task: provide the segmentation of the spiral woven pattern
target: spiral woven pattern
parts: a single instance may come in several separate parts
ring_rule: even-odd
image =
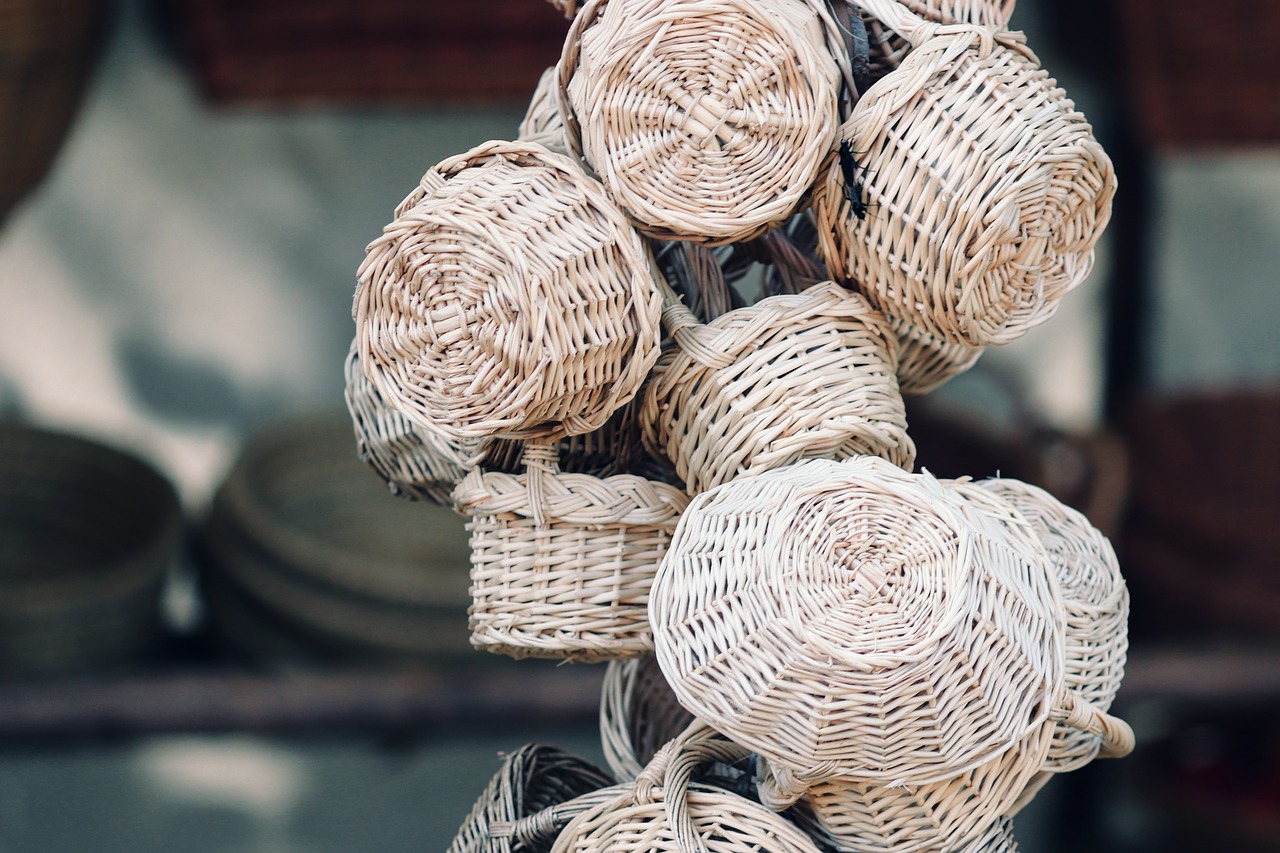
[[[1038,487],[1008,478],[979,481],[977,485],[1003,498],[1022,514],[1038,533],[1049,556],[1062,596],[1065,613],[1065,684],[1078,695],[1103,711],[1109,708],[1120,688],[1127,656],[1129,596],[1112,544],[1084,515]],[[1060,725],[1043,768],[1060,772],[1076,769],[1094,759],[1101,746],[1097,736]]]
[[[473,646],[517,658],[544,657],[589,661],[637,656],[653,649],[647,611],[650,585],[688,497],[674,486],[633,475],[601,477],[559,472],[549,448],[526,450],[526,472],[518,475],[476,470],[460,483],[453,496],[457,508],[468,516],[472,551],[470,627]]]
[[[561,60],[561,106],[570,142],[640,229],[654,237],[718,244],[748,239],[780,223],[801,205],[835,136],[847,58],[831,48],[841,40],[823,3],[804,0],[594,0],[582,8],[569,32]]]
[[[1036,773],[1048,750],[1055,724],[1047,720],[1014,747],[993,760],[964,773],[925,785],[888,784],[869,780],[844,780],[818,783],[808,790],[794,813],[802,828],[838,849],[852,853],[951,853],[964,847],[966,840],[980,836],[1010,808]]]
[[[353,424],[358,455],[386,481],[392,493],[408,498],[425,500],[444,505],[451,505],[450,493],[469,470],[467,461],[480,449],[478,441],[470,448],[446,440],[413,424],[397,410],[389,406],[365,374],[360,362],[357,342],[353,340],[344,364],[345,399]]]
[[[520,438],[586,432],[598,427],[634,394],[657,357],[661,303],[640,238],[596,183],[569,159],[532,142],[490,142],[436,165],[397,210],[395,219],[367,249],[355,301],[360,358],[378,392],[410,421],[454,441],[492,437]]]
[[[911,475],[874,456],[839,462],[813,459],[731,482],[696,497],[687,508],[654,583],[649,610],[659,665],[682,704],[716,729],[768,759],[781,786],[795,791],[820,780],[844,778],[920,784],[956,775],[1004,753],[1045,718],[1063,677],[1058,602],[1047,571],[1035,572],[999,524],[964,508],[958,498],[927,474]]]
[[[552,66],[546,69],[540,77],[524,116],[518,128],[518,138],[523,141],[538,143],[557,153],[567,154],[569,150],[563,120],[559,111],[558,93],[559,77],[556,67]]]
[[[526,853],[547,849],[551,844],[538,845],[533,837],[522,837],[515,825],[522,819],[545,813],[576,798],[607,787],[612,783],[605,772],[589,762],[554,747],[542,744],[527,744],[506,757],[501,767],[474,805],[448,849],[447,853],[511,853],[517,849]],[[530,820],[529,835],[535,835],[542,825],[554,824],[549,814],[538,825]]]
[[[619,781],[634,780],[662,746],[673,739],[693,721],[693,715],[683,708],[665,680],[654,656],[650,654],[642,657],[608,662],[602,689],[600,712],[600,724],[603,753],[607,764]]]
[[[905,413],[896,378],[896,350],[883,316],[857,295],[826,281],[798,295],[779,295],[730,312],[703,326],[672,297],[663,318],[678,346],[661,356],[644,391],[641,418],[645,443],[672,461],[692,495],[742,475],[776,468],[804,458],[846,458],[859,455],[882,456],[901,468],[911,468],[916,450],[908,434]]]
[[[839,133],[845,150],[833,153],[813,193],[814,214],[819,228],[819,249],[835,279],[862,290],[876,306],[945,340],[976,347],[1008,343],[1051,316],[1062,298],[1083,280],[1093,266],[1095,244],[1108,220],[1116,183],[1111,163],[1086,121],[1026,46],[1022,34],[925,23],[891,0],[864,0],[862,4],[911,38],[915,46],[900,67],[866,92]]]

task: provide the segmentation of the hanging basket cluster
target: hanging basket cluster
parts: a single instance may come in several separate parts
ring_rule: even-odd
[[[1008,23],[1013,2],[910,0],[552,0],[571,21],[560,62],[543,75],[514,141],[490,141],[428,169],[360,265],[346,387],[360,453],[401,496],[447,504],[468,518],[471,555],[471,645],[500,655],[607,663],[600,721],[608,774],[559,758],[537,766],[565,778],[550,799],[518,790],[548,785],[509,762],[458,837],[452,853],[518,848],[545,851],[951,851],[1016,849],[1009,820],[1051,776],[1133,748],[1129,726],[1109,713],[1125,667],[1128,597],[1108,542],[1085,518],[1044,491],[1016,480],[940,480],[918,471],[902,394],[926,394],[1046,319],[1089,271],[1116,185],[1109,161],[1086,122]]]

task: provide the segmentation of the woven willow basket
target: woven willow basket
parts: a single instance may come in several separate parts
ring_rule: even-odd
[[[559,111],[558,95],[559,75],[557,69],[553,66],[546,69],[540,77],[526,112],[518,128],[518,138],[523,141],[538,143],[557,153],[568,154],[569,148],[564,124]]]
[[[848,61],[840,34],[824,2],[817,0],[593,0],[584,5],[570,29],[560,63],[560,106],[571,148],[599,176],[613,198],[642,231],[654,237],[717,244],[745,240],[778,225],[802,205],[834,138],[847,95]]]
[[[973,24],[994,29],[1005,29],[1015,7],[1015,0],[898,0],[906,7],[923,19],[943,24]],[[912,44],[869,11],[859,9],[868,36],[869,76],[872,81],[877,80],[898,67],[912,48]],[[858,0],[853,0],[851,5],[859,7]]]
[[[601,804],[579,815],[562,831],[552,850],[556,853],[690,853],[819,853],[813,841],[785,818],[733,792],[693,780],[709,764],[736,760],[747,754],[740,747],[719,739],[685,744],[679,738],[661,750],[623,797]]]
[[[468,461],[472,452],[456,442],[450,442],[430,431],[420,429],[397,410],[390,407],[364,372],[360,362],[357,341],[353,341],[344,364],[345,400],[353,423],[357,454],[386,481],[392,493],[412,499],[428,500],[443,505],[451,504],[450,494],[469,469]],[[478,451],[479,442],[471,442]]]
[[[569,159],[535,143],[494,141],[438,164],[396,210],[395,219],[367,249],[355,301],[360,358],[377,391],[413,424],[457,442],[490,437],[527,438],[587,432],[598,427],[634,395],[658,355],[661,301],[642,242],[598,184]]]
[[[906,321],[890,318],[890,324],[895,334],[899,357],[897,375],[900,390],[905,395],[922,395],[935,390],[952,378],[964,372],[974,365],[984,352],[986,347],[977,347],[943,339]]]
[[[586,661],[637,656],[653,649],[646,605],[652,580],[688,497],[677,487],[630,474],[604,477],[559,472],[555,446],[530,442],[525,451],[526,473],[518,475],[476,470],[460,483],[453,496],[457,508],[468,516],[472,550],[470,627],[473,646],[517,658],[547,657]]]
[[[779,793],[797,796],[815,782],[839,778],[922,784],[956,775],[998,757],[1049,716],[1062,681],[1061,605],[1047,570],[1034,571],[1000,525],[974,514],[929,474],[911,475],[874,456],[840,462],[813,459],[731,482],[695,497],[682,518],[652,588],[649,611],[659,665],[682,705],[726,735],[769,760]]]
[[[703,326],[669,291],[663,321],[678,346],[663,353],[645,389],[640,419],[648,447],[670,459],[693,495],[745,474],[777,468],[807,457],[845,458],[860,455],[878,455],[905,469],[914,463],[914,445],[906,431],[905,413],[895,377],[896,351],[882,315],[859,296],[827,281],[796,295],[779,295],[728,313]]]
[[[1036,773],[1049,748],[1055,724],[1047,720],[1014,747],[988,763],[956,776],[925,785],[905,785],[881,782],[844,780],[818,783],[808,790],[793,814],[805,830],[835,848],[852,853],[947,853],[962,848],[966,840],[979,836],[1014,804]]]
[[[601,741],[606,762],[619,781],[634,780],[662,747],[672,740],[694,721],[693,715],[683,708],[665,680],[654,655],[608,663],[602,689],[600,712]]]
[[[527,744],[509,755],[476,802],[446,853],[511,853],[518,850],[527,853],[548,849],[558,830],[587,802],[579,799],[607,788],[613,783],[604,772],[593,764],[552,746],[540,744]]]
[[[1053,565],[1065,608],[1065,684],[1081,698],[1104,711],[1110,707],[1121,685],[1127,655],[1129,595],[1110,541],[1081,514],[1042,489],[1014,479],[980,480],[976,485],[1002,497],[1029,521],[1039,534]],[[1048,755],[1044,768],[1060,772],[1073,770],[1091,761],[1102,747],[1096,736],[1060,725]]]
[[[813,206],[819,229],[819,249],[834,277],[864,291],[876,306],[947,341],[976,346],[1008,343],[1051,316],[1061,299],[1091,271],[1095,244],[1109,218],[1116,183],[1112,165],[1082,114],[1038,65],[1022,34],[925,22],[893,0],[861,0],[861,4],[916,45],[900,67],[866,92],[840,132],[840,141],[814,191]]]

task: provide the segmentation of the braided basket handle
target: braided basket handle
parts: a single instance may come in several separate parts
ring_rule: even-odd
[[[1081,731],[1088,732],[1100,738],[1101,744],[1098,758],[1121,758],[1132,752],[1135,746],[1135,738],[1132,728],[1123,720],[1101,710],[1069,689],[1064,688],[1049,715],[1050,719]]]
[[[546,486],[548,479],[559,472],[559,442],[548,439],[539,439],[526,441],[521,456],[521,462],[525,469],[526,486],[532,517],[536,525],[540,527],[546,523],[545,515],[547,492]]]

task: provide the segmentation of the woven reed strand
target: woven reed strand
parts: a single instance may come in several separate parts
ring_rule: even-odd
[[[594,0],[583,7],[569,33],[561,60],[561,107],[571,148],[586,161],[637,226],[652,237],[718,244],[744,240],[776,226],[801,206],[835,135],[846,59],[832,52],[830,44],[840,41],[823,4],[796,0]]]
[[[1021,513],[1037,531],[1049,556],[1063,597],[1065,616],[1065,683],[1072,691],[1101,710],[1109,709],[1120,687],[1127,658],[1129,595],[1111,542],[1083,515],[1042,489],[1015,479],[980,480],[977,485],[1002,497]],[[1044,769],[1062,772],[1076,769],[1094,759],[1101,744],[1097,736],[1059,724]]]
[[[688,498],[679,488],[633,475],[617,475],[605,478],[565,473],[541,464],[531,464],[523,475],[475,471],[460,483],[453,496],[458,509],[468,515],[472,549],[470,628],[473,646],[517,658],[544,657],[589,661],[638,656],[653,649],[647,611],[650,584]]]
[[[972,24],[995,29],[1005,29],[1015,7],[1015,0],[898,0],[906,7],[923,19],[943,24]],[[868,33],[870,60],[870,77],[874,82],[898,67],[912,47],[910,42],[884,23],[870,11],[859,9]],[[855,0],[852,5],[857,7],[859,3]]]
[[[1110,161],[1085,120],[1017,34],[957,25],[943,28],[924,24],[909,32],[922,39],[897,70],[868,90],[840,132],[860,165],[859,192],[868,208],[860,219],[850,204],[839,158],[834,152],[814,191],[813,206],[820,234],[819,249],[834,277],[864,291],[876,306],[947,341],[974,346],[1008,343],[1051,316],[1059,303],[1091,270],[1096,242],[1109,219],[1116,181]],[[868,8],[879,10],[892,0],[863,0]]]
[[[860,297],[826,281],[800,294],[770,297],[701,325],[681,306],[669,299],[665,318],[679,347],[667,351],[659,360],[644,391],[640,418],[646,444],[672,461],[692,495],[745,474],[776,468],[803,458],[880,455],[902,468],[911,468],[915,453],[895,375],[896,351],[882,315]]]
[[[958,499],[928,475],[911,475],[873,456],[842,462],[811,460],[736,480],[694,498],[679,525],[653,586],[649,611],[659,664],[682,705],[736,741],[768,758],[781,787],[798,792],[819,779],[848,778],[922,784],[956,775],[1002,754],[1048,716],[1049,703],[1062,684],[1059,604],[1046,569],[1035,573],[1001,526],[962,507]]]
[[[535,143],[494,141],[439,164],[401,205],[382,237],[372,243],[361,266],[355,308],[361,360],[376,389],[411,422],[456,441],[491,437],[526,438],[594,430],[634,395],[658,355],[660,299],[639,237],[593,180],[569,159]]]

